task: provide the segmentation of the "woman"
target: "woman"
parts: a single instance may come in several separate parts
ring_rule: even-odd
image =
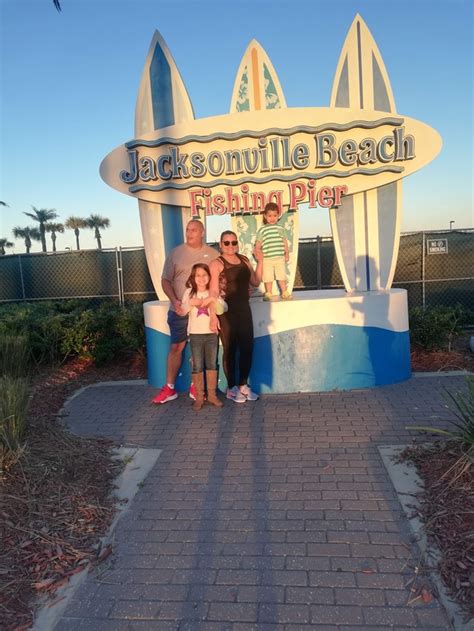
[[[248,400],[253,401],[258,400],[258,395],[252,392],[247,383],[252,361],[253,341],[253,324],[249,301],[249,293],[250,285],[256,287],[261,283],[263,259],[261,253],[256,253],[257,267],[255,271],[246,257],[238,253],[238,240],[236,234],[231,231],[226,231],[221,234],[220,241],[221,256],[210,263],[211,279],[211,294],[217,297],[222,294],[228,306],[228,312],[219,316],[220,336],[223,347],[223,367],[228,383],[227,398],[237,403],[243,403]],[[236,360],[237,350],[239,354],[238,379],[236,375]]]

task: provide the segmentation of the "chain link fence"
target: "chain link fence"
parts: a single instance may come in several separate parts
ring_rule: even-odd
[[[0,256],[0,302],[7,302],[73,298],[113,299],[122,304],[126,302],[153,300],[157,297],[147,268],[144,248],[118,248],[103,250],[89,250]],[[407,290],[409,306],[449,306],[459,303],[474,313],[474,229],[408,233],[401,235],[398,260],[393,285]],[[341,288],[343,284],[336,257],[332,238],[328,237],[300,240],[298,264],[295,281],[295,290]]]

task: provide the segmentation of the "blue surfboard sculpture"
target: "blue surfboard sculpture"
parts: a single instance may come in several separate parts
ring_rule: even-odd
[[[191,102],[177,67],[166,44],[157,30],[153,37],[145,63],[138,92],[135,113],[135,137],[139,138],[145,134],[155,130],[195,119]],[[160,300],[168,300],[161,287],[161,277],[164,261],[172,248],[184,242],[186,224],[191,218],[189,208],[155,203],[139,199],[139,206],[141,227],[148,266],[155,290]],[[205,223],[205,215],[200,219]]]
[[[395,271],[398,253],[400,233],[402,193],[402,181],[398,181],[387,185],[343,198],[343,204],[339,208],[330,210],[330,219],[336,254],[346,291],[365,291],[390,289]],[[369,30],[360,15],[356,15],[344,43],[334,79],[330,105],[337,108],[377,110],[386,113],[396,113],[396,108],[387,72],[378,48]]]

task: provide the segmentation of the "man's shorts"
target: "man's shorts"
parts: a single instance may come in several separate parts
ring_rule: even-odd
[[[184,316],[180,316],[170,309],[168,312],[167,321],[170,329],[171,343],[177,344],[186,341],[188,336],[187,332],[188,324],[188,315]]]
[[[270,283],[274,280],[281,281],[286,281],[286,266],[284,257],[271,257],[269,258],[263,258],[263,268],[262,279],[264,283]]]

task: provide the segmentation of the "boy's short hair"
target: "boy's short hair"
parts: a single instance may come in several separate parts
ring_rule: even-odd
[[[268,211],[277,211],[280,215],[280,210],[278,204],[277,204],[274,202],[269,202],[265,205],[263,213],[264,212],[265,213]]]
[[[268,202],[265,206],[263,212],[263,224],[267,224],[267,220],[266,219],[265,214],[270,211],[274,211],[278,212],[279,217],[280,215],[280,210],[278,205],[274,202]]]

